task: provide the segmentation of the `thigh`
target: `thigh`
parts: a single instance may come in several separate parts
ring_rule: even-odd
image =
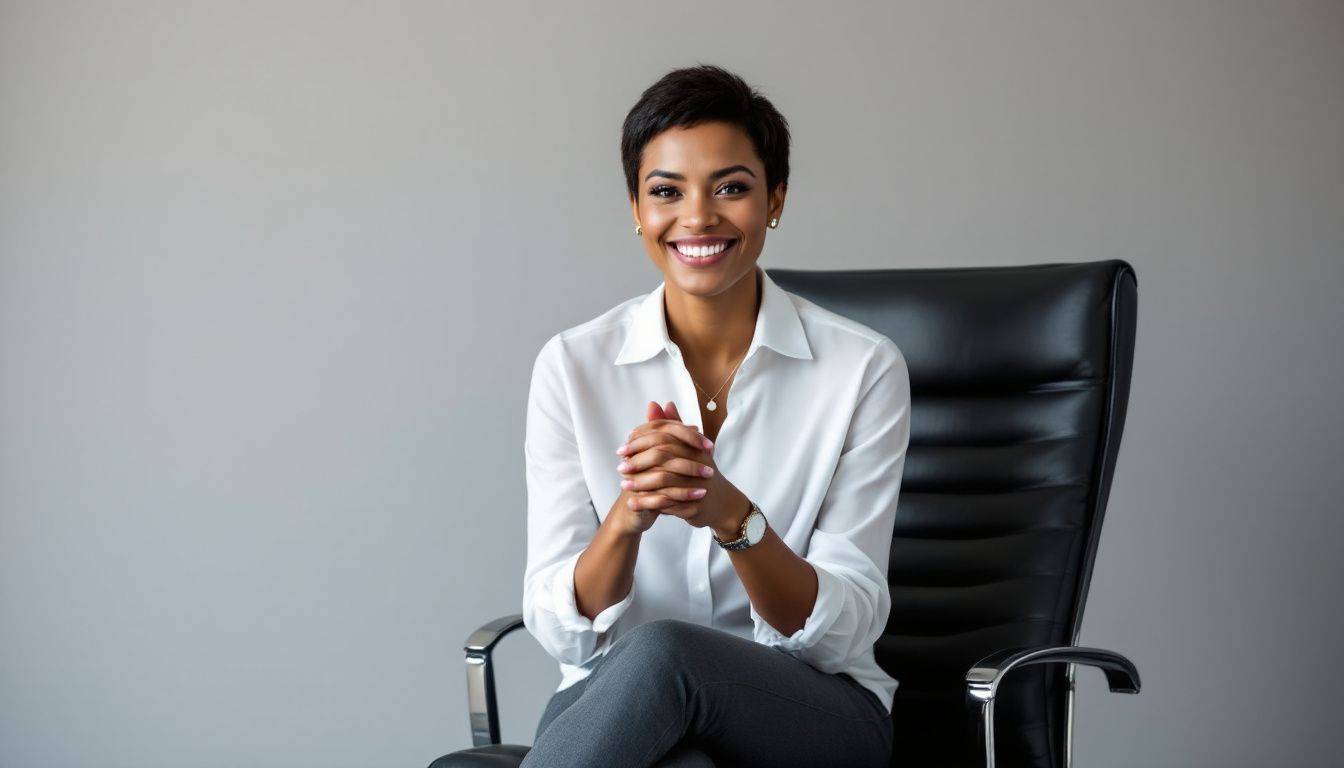
[[[667,727],[685,726],[684,735],[715,759],[731,765],[852,766],[888,766],[892,741],[892,722],[884,707],[851,677],[823,672],[784,651],[718,629],[680,620],[662,619],[640,625],[615,642],[595,675],[625,675],[660,685],[676,685],[684,698],[684,722]]]

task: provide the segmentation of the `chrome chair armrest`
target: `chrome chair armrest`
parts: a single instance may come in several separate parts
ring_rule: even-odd
[[[477,747],[500,744],[500,735],[492,660],[492,652],[497,643],[510,632],[524,626],[522,614],[512,614],[492,620],[471,633],[465,645],[469,720],[473,746]]]
[[[1015,668],[1044,663],[1070,663],[1068,680],[1072,690],[1073,665],[1078,664],[1100,668],[1105,673],[1110,691],[1137,694],[1140,689],[1140,678],[1136,666],[1122,655],[1105,649],[1070,646],[1015,648],[1002,650],[985,657],[975,664],[966,675],[968,706],[978,715],[979,721],[975,726],[979,741],[985,752],[985,768],[995,768],[993,706],[998,687],[1005,676]],[[1072,721],[1069,725],[1071,741]]]

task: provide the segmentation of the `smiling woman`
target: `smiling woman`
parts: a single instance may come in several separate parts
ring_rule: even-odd
[[[886,568],[909,432],[909,380],[904,357],[886,336],[779,288],[758,265],[768,231],[779,225],[788,184],[789,130],[782,115],[737,75],[705,64],[670,72],[647,89],[625,118],[621,150],[635,232],[664,281],[657,288],[551,337],[536,358],[529,395],[525,444],[529,530],[522,611],[527,629],[560,664],[563,680],[547,705],[524,766],[889,765],[892,744],[891,706],[897,682],[875,663],[873,648],[892,610]]]

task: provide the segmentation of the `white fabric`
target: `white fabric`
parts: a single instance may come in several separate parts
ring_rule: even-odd
[[[892,606],[886,574],[909,435],[910,391],[906,360],[889,337],[782,289],[761,268],[762,298],[750,347],[725,395],[728,412],[712,451],[722,475],[758,504],[778,536],[814,567],[820,584],[816,602],[804,627],[786,637],[756,614],[727,553],[712,540],[712,531],[672,516],[661,516],[642,537],[631,593],[590,621],[576,610],[573,567],[621,492],[618,449],[632,429],[645,422],[648,402],[675,402],[683,420],[704,432],[695,386],[666,327],[662,285],[548,339],[535,359],[526,414],[527,560],[522,597],[525,627],[561,666],[561,691],[591,673],[591,663],[624,632],[653,618],[675,618],[712,626],[785,651],[826,673],[846,672],[878,695],[890,712],[898,682],[874,663],[873,644],[883,632]]]

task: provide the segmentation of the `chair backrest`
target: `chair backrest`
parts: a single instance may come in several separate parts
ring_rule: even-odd
[[[887,574],[894,606],[885,632],[874,647],[878,663],[900,681],[894,704],[895,746],[892,765],[982,766],[966,702],[966,672],[981,658],[1004,648],[1076,644],[1126,412],[1136,330],[1136,276],[1126,261],[1107,261],[1003,267],[821,271],[767,269],[780,287],[888,335],[903,352],[909,367],[912,390],[911,435]],[[1069,700],[1065,665],[1043,664],[1015,670],[996,696],[996,753],[999,765],[1063,768]]]

